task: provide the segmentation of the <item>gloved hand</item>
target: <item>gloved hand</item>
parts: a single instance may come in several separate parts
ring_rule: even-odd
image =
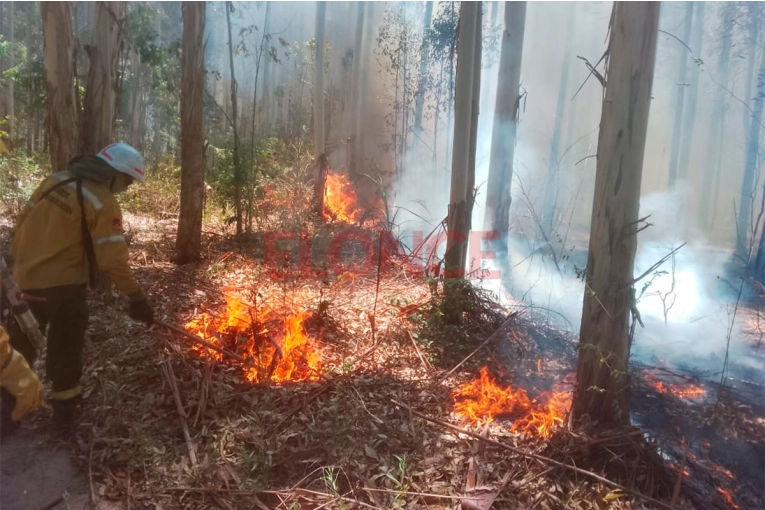
[[[7,360],[8,364],[0,374],[0,384],[16,398],[16,404],[11,415],[12,421],[18,421],[25,415],[37,409],[42,401],[42,385],[39,379],[29,366],[23,356],[17,352],[11,349],[9,355],[11,360]]]
[[[151,326],[153,322],[153,310],[151,306],[145,298],[141,299],[141,300],[130,302],[129,315],[132,319],[144,322],[147,326]]]

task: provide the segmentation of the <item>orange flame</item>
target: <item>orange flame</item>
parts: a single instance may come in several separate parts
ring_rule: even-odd
[[[731,507],[735,509],[740,509],[739,505],[737,505],[733,499],[732,493],[729,491],[718,487],[718,492],[723,496],[726,501]]]
[[[480,371],[479,378],[463,385],[453,392],[455,412],[475,423],[490,421],[501,415],[521,415],[513,424],[512,431],[537,434],[544,438],[549,437],[556,426],[562,424],[571,402],[571,393],[564,391],[543,395],[547,400],[547,404],[542,405],[530,399],[524,389],[514,390],[510,387],[501,388],[489,374],[488,367],[484,366]]]
[[[236,297],[226,295],[227,311],[216,316],[206,313],[202,314],[185,325],[186,329],[209,342],[240,354],[250,363],[243,367],[245,380],[252,382],[271,380],[277,382],[315,380],[319,378],[319,370],[321,366],[321,351],[317,342],[306,335],[303,328],[304,313],[293,314],[286,318],[262,317],[257,320],[255,310]],[[208,355],[220,361],[224,356],[216,351],[209,351]],[[265,322],[272,323],[281,323],[281,329],[262,326]],[[193,349],[199,352],[206,351],[204,346],[194,345]]]
[[[696,399],[702,397],[706,394],[706,390],[699,386],[689,383],[666,383],[658,378],[655,370],[645,370],[644,375],[648,384],[661,394],[671,394],[684,399]]]
[[[345,175],[334,173],[328,173],[326,179],[325,200],[324,205],[325,209],[324,213],[326,217],[331,217],[347,223],[357,223],[360,219],[362,215],[362,211],[357,205],[357,196],[354,188]]]

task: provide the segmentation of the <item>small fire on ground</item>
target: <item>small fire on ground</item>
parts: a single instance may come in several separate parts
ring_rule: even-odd
[[[324,206],[324,216],[348,223],[358,223],[361,219],[363,212],[358,205],[358,198],[355,189],[348,179],[346,175],[338,173],[328,173],[326,177],[326,182]]]
[[[658,376],[656,370],[645,369],[643,375],[646,383],[659,393],[664,394],[670,394],[683,399],[697,399],[706,396],[706,390],[699,386],[688,382],[682,383],[672,383],[661,380]]]
[[[543,438],[549,437],[555,428],[563,424],[570,406],[572,397],[571,392],[563,390],[562,385],[555,385],[553,393],[542,393],[539,399],[530,399],[524,389],[514,389],[509,386],[503,387],[497,384],[495,379],[490,375],[488,367],[484,366],[476,380],[465,384],[453,391],[454,407],[456,413],[474,423],[489,422],[502,415],[512,416],[514,420],[511,431],[537,435]]]
[[[318,341],[306,335],[302,325],[307,315],[303,312],[294,313],[284,318],[272,313],[264,313],[244,303],[241,299],[226,295],[227,309],[216,315],[203,313],[185,325],[187,330],[207,341],[244,357],[249,362],[243,367],[245,379],[250,382],[260,382],[268,380],[275,382],[288,382],[309,381],[318,379],[322,353]],[[193,349],[219,360],[223,359],[224,355],[200,345],[195,345]]]

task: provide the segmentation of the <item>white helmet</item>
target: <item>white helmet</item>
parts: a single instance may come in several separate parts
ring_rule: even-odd
[[[140,153],[130,145],[123,143],[114,143],[102,149],[96,156],[105,161],[113,168],[132,177],[142,183],[146,180],[144,161]]]

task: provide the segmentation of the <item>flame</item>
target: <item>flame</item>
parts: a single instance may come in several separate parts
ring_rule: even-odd
[[[699,386],[691,383],[666,383],[658,378],[655,370],[644,370],[644,376],[648,384],[661,394],[671,394],[684,399],[696,399],[702,397],[706,394],[706,390]]]
[[[729,491],[718,487],[718,491],[724,498],[729,505],[735,509],[739,509],[741,507],[734,502],[733,497],[731,492]]]
[[[361,209],[357,207],[357,196],[354,187],[348,180],[346,175],[334,173],[328,173],[326,179],[325,200],[324,205],[325,209],[324,213],[326,217],[331,217],[347,223],[357,223],[360,219],[362,215]]]
[[[319,378],[319,370],[321,366],[321,352],[317,341],[306,335],[303,326],[306,313],[300,312],[283,318],[268,314],[264,317],[258,317],[255,309],[247,305],[238,297],[226,295],[227,310],[217,315],[205,313],[185,324],[186,329],[209,342],[242,355],[248,362],[243,368],[245,379],[250,382],[269,380],[276,382],[315,380]],[[216,351],[209,350],[208,354],[215,359],[222,361],[224,356]],[[203,346],[194,345],[192,349],[201,353],[207,349]],[[276,327],[270,325],[274,323],[281,325]]]
[[[571,403],[571,393],[566,391],[557,391],[551,394],[542,394],[547,400],[547,404],[542,405],[530,399],[524,389],[514,390],[510,387],[501,388],[489,374],[488,367],[484,366],[480,371],[479,378],[463,385],[453,392],[455,413],[475,423],[493,421],[497,416],[509,414],[522,416],[513,423],[512,430],[516,432],[533,433],[545,438],[550,436],[555,427],[562,424]]]

